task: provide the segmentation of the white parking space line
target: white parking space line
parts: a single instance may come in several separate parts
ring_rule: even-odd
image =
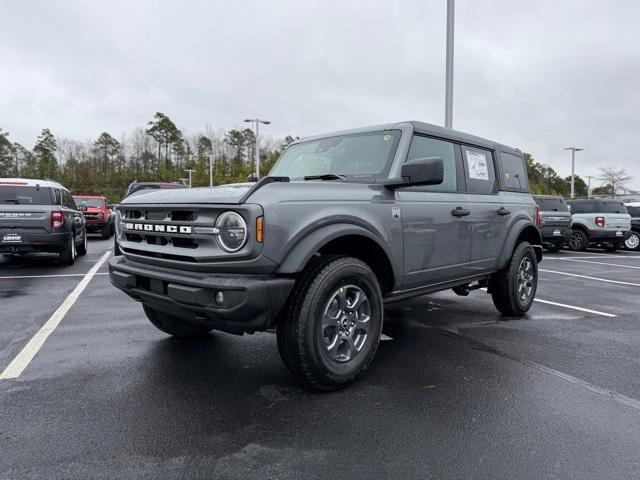
[[[625,256],[618,255],[602,254],[600,255],[584,256],[572,257],[554,256],[546,255],[543,257],[544,261],[549,260],[560,260],[583,259],[590,259],[611,258],[623,260],[632,259],[637,260],[635,259],[640,259],[640,255],[623,255]]]
[[[98,269],[102,266],[109,256],[111,252],[109,249],[92,268],[86,273],[84,277],[38,332],[33,336],[27,344],[0,375],[0,380],[7,379],[14,379],[20,376],[21,374],[33,359],[49,336],[57,327],[92,279],[96,274]]]
[[[640,266],[626,265],[616,264],[604,262],[594,261],[579,259],[562,258],[561,260],[572,262],[585,263],[598,265],[611,266],[623,268],[637,269],[640,270]]]
[[[594,314],[611,318],[615,318],[617,315],[577,306],[565,304],[537,298],[534,298],[534,302],[550,305],[563,308]],[[480,289],[484,291],[488,291],[485,287]]]
[[[566,308],[584,312],[586,313],[590,313],[611,318],[615,318],[617,315],[585,308],[576,306],[569,305],[551,301],[535,298],[534,301],[535,302]]]
[[[549,273],[562,275],[591,280],[609,283],[622,285],[633,286],[640,286],[640,283],[636,283],[607,279],[602,278],[565,272],[562,272],[553,270],[539,269],[539,271]]]
[[[81,277],[87,275],[84,273],[76,273],[72,274],[60,274],[38,275],[18,275],[0,276],[0,280],[3,279],[13,279],[36,278],[44,278],[67,277]],[[108,275],[108,272],[96,272],[95,275]]]
[[[640,254],[634,252],[626,251],[620,251],[620,253],[614,255],[610,253],[604,252],[603,253],[591,251],[573,251],[566,252],[571,255],[576,254],[582,255],[603,256],[613,256],[619,258],[626,257],[624,258],[631,257],[640,257]]]

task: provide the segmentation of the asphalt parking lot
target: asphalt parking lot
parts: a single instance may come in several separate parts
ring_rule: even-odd
[[[0,372],[20,372],[0,379],[0,479],[29,478],[327,478],[576,478],[640,478],[640,254],[627,252],[607,253],[594,249],[584,253],[562,252],[544,255],[537,301],[527,317],[508,321],[498,315],[488,296],[479,290],[464,298],[447,291],[387,307],[385,336],[366,378],[350,388],[332,394],[315,394],[299,389],[279,360],[274,335],[267,333],[241,337],[215,333],[203,341],[179,342],[150,326],[139,306],[109,284],[104,256],[113,243],[91,238],[88,254],[71,267],[60,267],[53,257],[0,258]],[[51,318],[58,322],[25,364],[16,366],[16,360]],[[73,305],[64,302],[70,295],[78,297]]]

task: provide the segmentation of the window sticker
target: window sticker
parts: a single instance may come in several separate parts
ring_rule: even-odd
[[[469,175],[470,179],[489,181],[489,177],[487,157],[484,153],[470,150],[465,150],[465,153],[467,161]]]

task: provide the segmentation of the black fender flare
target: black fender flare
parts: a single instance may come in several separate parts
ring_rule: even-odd
[[[531,235],[535,237],[535,242],[531,244],[534,248],[538,262],[542,261],[542,240],[539,229],[528,219],[522,218],[515,221],[512,225],[508,234],[502,250],[498,258],[498,269],[504,268],[507,264],[516,246],[516,243],[520,237],[526,230],[527,235]]]
[[[278,268],[277,273],[286,274],[291,274],[300,272],[305,266],[311,258],[318,250],[331,241],[344,236],[353,235],[359,235],[367,238],[375,242],[386,254],[388,259],[391,259],[388,249],[382,240],[375,234],[366,228],[353,224],[341,222],[323,226],[310,232],[305,236],[299,240],[286,256]]]

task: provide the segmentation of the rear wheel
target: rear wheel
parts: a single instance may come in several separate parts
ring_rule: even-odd
[[[86,255],[87,251],[87,234],[86,229],[83,234],[81,245],[77,247],[77,252],[78,256],[81,256]]]
[[[383,318],[382,296],[376,276],[366,264],[356,258],[333,255],[314,258],[300,275],[286,305],[283,317],[277,327],[277,338],[280,355],[286,366],[304,386],[315,390],[328,391],[338,389],[354,381],[364,373],[375,354],[381,334]]]
[[[77,253],[75,242],[75,235],[72,231],[69,238],[66,246],[65,246],[63,251],[59,255],[60,262],[64,265],[74,265]]]
[[[638,233],[634,231],[632,231],[629,238],[624,242],[624,244],[626,249],[635,251],[640,249],[640,237]]]
[[[193,338],[203,336],[210,332],[212,328],[206,326],[193,323],[180,319],[174,316],[157,310],[143,304],[143,308],[146,315],[150,322],[157,328],[167,334],[180,338]]]
[[[573,230],[569,242],[569,246],[571,250],[576,251],[585,251],[589,245],[589,241],[587,235],[583,231],[579,230]]]
[[[505,268],[495,274],[491,281],[491,293],[494,304],[501,313],[508,316],[520,316],[525,314],[530,308],[534,300],[537,289],[538,279],[538,271],[536,255],[531,246],[528,242],[522,242],[515,249],[511,259]]]

